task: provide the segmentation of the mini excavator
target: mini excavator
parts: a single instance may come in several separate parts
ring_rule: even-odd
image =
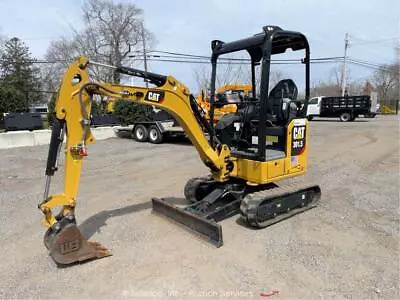
[[[286,182],[292,178],[304,175],[307,170],[307,155],[309,131],[306,115],[310,84],[310,54],[308,41],[304,35],[298,32],[284,30],[276,26],[265,26],[260,34],[232,42],[211,41],[211,60],[212,68],[210,101],[211,105],[210,120],[208,120],[187,87],[172,76],[166,76],[123,66],[108,66],[116,72],[145,79],[155,87],[142,87],[96,82],[89,77],[91,65],[104,65],[82,56],[70,64],[61,83],[56,104],[56,118],[53,124],[48,154],[44,200],[38,206],[44,215],[43,223],[48,228],[44,236],[44,243],[56,265],[63,266],[113,255],[110,251],[98,243],[87,240],[79,230],[75,216],[76,202],[83,160],[88,155],[87,146],[95,142],[90,127],[90,115],[92,99],[97,95],[112,97],[154,106],[167,111],[176,118],[185,131],[204,164],[210,171],[209,176],[192,178],[185,185],[184,194],[188,203],[183,207],[170,204],[167,198],[152,198],[152,209],[154,214],[166,217],[198,234],[217,247],[223,246],[222,229],[219,221],[237,215],[250,227],[263,228],[307,210],[317,205],[321,196],[321,189],[317,184]],[[224,98],[215,100],[216,70],[219,56],[244,50],[249,54],[252,74],[252,96],[243,96],[236,112],[226,114],[215,124],[213,118],[213,109],[224,106]],[[298,88],[291,79],[281,80],[269,93],[269,80],[271,55],[283,53],[288,49],[305,51],[305,57],[301,60],[305,67],[305,101],[297,100]],[[65,156],[64,193],[49,195],[50,182],[58,167],[58,160],[64,140],[66,135],[64,150]],[[256,97],[255,66],[260,64],[261,78],[259,97]],[[275,142],[267,143],[267,137],[276,137]]]
[[[243,99],[242,95],[250,96],[252,91],[251,84],[238,84],[227,84],[220,87],[216,92],[216,97],[224,97],[224,105],[219,108],[213,110],[214,114],[213,117],[214,123],[217,123],[224,114],[236,112],[238,107],[239,102]],[[204,90],[203,89],[196,99],[199,105],[205,112],[205,116],[207,120],[210,120],[209,113],[211,112],[209,99],[207,99],[206,94]],[[232,104],[229,103],[232,102]]]

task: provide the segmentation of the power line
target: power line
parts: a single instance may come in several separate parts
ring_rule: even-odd
[[[210,60],[210,56],[199,55],[183,53],[166,51],[154,50],[150,51],[146,51],[149,53],[159,53],[168,54],[174,56],[181,56],[185,58],[186,59],[205,59]],[[250,62],[251,60],[250,59],[240,58],[234,58],[220,57],[217,59],[221,60],[238,61],[246,61]],[[336,59],[340,59],[344,57],[342,56],[338,56],[334,57],[323,57],[310,59],[313,60],[323,60]],[[298,61],[301,59],[277,59],[275,60],[271,60],[274,61]],[[154,57],[164,57],[162,56],[164,55],[154,55]],[[137,53],[142,53],[144,52],[138,51],[134,51]],[[143,54],[141,54],[137,56],[143,56]],[[169,56],[164,56],[165,57],[171,57]]]
[[[177,58],[173,56],[153,55],[148,55],[145,57],[151,60],[156,61],[156,60],[161,61],[182,62],[186,62],[190,63],[192,61],[205,63],[209,64],[209,60],[192,58],[187,57]],[[42,64],[70,63],[74,60],[24,60],[23,63]],[[287,62],[287,64],[296,64],[302,61],[299,59],[279,59],[275,60],[271,60],[271,63]],[[310,62],[325,61],[329,62],[338,60],[344,57],[327,57],[325,58],[318,58],[310,59]],[[231,61],[236,62],[240,64],[244,64],[245,62],[249,62],[252,60],[242,59],[231,59],[225,58],[222,63],[226,63],[226,61]],[[9,60],[4,59],[0,59],[0,61],[9,62]],[[129,57],[135,57],[134,55]],[[143,57],[143,55],[140,56]]]
[[[149,61],[161,62],[182,63],[207,64],[209,64],[209,61],[202,60],[188,59],[173,59],[173,57],[153,56],[149,55],[148,58]],[[320,58],[310,59],[311,64],[336,63],[343,61],[343,57],[330,57],[328,58]],[[25,63],[40,64],[70,63],[73,60],[32,60],[28,61],[24,61]],[[349,58],[350,61],[355,63],[382,69],[387,69],[384,64],[382,64],[365,61]],[[272,60],[270,64],[284,65],[288,65],[301,64],[301,60]],[[246,65],[246,62],[237,62],[235,61],[231,62],[223,61],[219,64],[231,64]],[[0,61],[9,61],[4,59],[0,59]]]
[[[146,58],[163,58],[182,59],[199,60],[203,60],[209,62],[209,59],[202,59],[194,57],[182,57],[170,55],[147,55]],[[246,62],[250,63],[252,61],[249,59],[244,59],[224,58],[220,58],[220,60],[225,61],[231,61]],[[302,60],[300,59],[274,59],[270,61],[277,62],[298,62]],[[324,58],[318,58],[310,59],[310,61],[329,60],[334,60],[341,59],[344,57],[328,57]],[[140,54],[141,55],[136,55],[128,56],[133,58],[137,57],[141,59],[143,59],[144,55]]]
[[[399,38],[398,37],[382,38],[383,39],[371,40],[367,40],[359,38],[355,36],[351,35],[352,39],[355,39],[360,41],[362,42],[355,43],[351,43],[351,46],[355,46],[371,44],[381,43],[385,42],[394,41]],[[384,46],[389,46],[387,45],[381,45]]]
[[[147,57],[149,61],[160,62],[181,63],[204,64],[209,64],[209,57],[184,53],[171,52],[167,51],[158,51],[147,51],[150,52],[166,53],[169,55],[148,55]],[[344,57],[342,56],[334,56],[330,57],[319,57],[310,59],[310,64],[338,63],[343,61]],[[387,69],[384,64],[361,60],[349,57],[349,59],[352,63],[377,69]],[[50,60],[38,60],[25,60],[24,63],[41,64],[71,63],[73,60],[64,59]],[[277,59],[275,60],[271,60],[271,64],[282,65],[292,65],[301,63],[300,59]],[[244,65],[251,60],[245,59],[225,58],[223,61],[221,57],[220,64],[233,64]],[[1,58],[0,61],[4,62],[9,61]],[[142,60],[143,54],[138,55]]]
[[[182,63],[203,64],[209,64],[209,62],[208,61],[200,60],[195,60],[173,59],[153,58],[149,58],[146,60],[156,62],[161,62]],[[283,61],[271,61],[272,66],[273,65],[290,65],[303,64],[299,61],[295,62],[287,61],[281,62]],[[326,61],[310,61],[311,64],[332,63],[337,63],[341,61],[342,60],[328,60]],[[248,65],[248,63],[242,62],[221,62],[218,64],[223,65]]]
[[[47,64],[64,63],[69,63],[73,61],[71,60],[23,60],[20,62],[24,63],[41,64]],[[5,62],[12,62],[12,61],[4,59],[0,59],[0,61]],[[14,62],[16,62],[15,60]]]
[[[360,61],[349,59],[348,61],[353,64],[369,68],[377,70],[381,70],[390,72],[390,69],[383,66],[379,66],[370,64]]]
[[[147,51],[150,53],[152,52],[161,53],[173,55],[180,56],[194,57],[198,58],[202,58],[211,59],[209,58],[211,57],[202,55],[188,54],[175,52],[165,51],[155,50],[151,50],[153,51]]]
[[[351,59],[354,61],[355,61],[366,64],[371,65],[378,67],[381,67],[386,68],[387,66],[386,64],[376,63],[368,61],[357,59],[356,59],[349,57]]]

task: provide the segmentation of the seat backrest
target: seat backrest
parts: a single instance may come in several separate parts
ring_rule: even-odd
[[[247,123],[254,119],[258,117],[259,110],[256,103],[247,103],[247,105],[243,108],[238,110],[241,114],[243,117],[243,122]]]
[[[267,110],[270,114],[275,115],[279,122],[287,122],[288,114],[283,109],[283,105],[284,97],[291,100],[295,100],[297,97],[298,91],[296,86],[293,80],[289,79],[285,79],[280,81],[276,85],[271,91],[269,95],[268,101]]]

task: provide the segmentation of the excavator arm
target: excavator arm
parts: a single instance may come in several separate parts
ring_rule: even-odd
[[[77,227],[74,212],[77,197],[83,159],[88,155],[87,146],[94,143],[94,137],[90,129],[90,115],[92,99],[97,95],[112,97],[149,105],[168,111],[177,119],[198,152],[204,164],[210,168],[214,180],[222,182],[226,180],[234,164],[229,160],[230,156],[229,148],[225,145],[211,146],[204,133],[202,126],[209,129],[207,122],[203,122],[191,103],[192,96],[187,87],[171,76],[164,76],[124,67],[113,67],[117,71],[128,75],[142,77],[155,84],[156,88],[147,88],[105,83],[97,83],[90,80],[89,73],[90,64],[98,64],[90,61],[85,57],[80,57],[70,65],[65,74],[59,91],[55,109],[56,113],[56,118],[53,124],[46,171],[46,184],[43,202],[38,205],[44,216],[43,225],[49,228],[45,235],[44,242],[54,260],[60,264],[68,264],[89,259],[112,255],[109,251],[96,243],[86,241]],[[64,193],[49,195],[50,184],[51,178],[57,170],[57,160],[63,145],[64,134],[66,138],[64,150],[65,156],[64,185]],[[62,208],[58,214],[53,213],[54,208]]]

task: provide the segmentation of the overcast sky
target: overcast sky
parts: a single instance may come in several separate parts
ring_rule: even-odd
[[[229,41],[246,37],[261,31],[263,26],[268,24],[277,25],[285,29],[299,31],[306,35],[310,43],[312,57],[343,56],[344,38],[346,31],[350,34],[349,57],[379,63],[393,63],[395,59],[395,47],[398,43],[400,32],[400,0],[394,0],[329,0],[281,0],[277,1],[261,0],[217,0],[187,1],[181,0],[123,0],[135,4],[144,11],[145,25],[157,38],[155,49],[159,50],[210,55],[210,41],[214,39]],[[10,37],[16,36],[22,39],[28,44],[33,55],[38,58],[42,58],[51,40],[63,35],[70,36],[72,26],[79,29],[82,25],[81,20],[81,10],[82,0],[0,0],[0,34]],[[193,89],[197,89],[193,72],[195,65],[150,62],[150,71],[173,75]],[[323,65],[312,65],[312,81],[327,80],[332,75],[331,71],[337,64],[325,64]],[[350,65],[350,75],[351,79],[361,79],[371,75],[371,69]],[[385,40],[379,43],[365,43],[365,41],[377,41]]]

